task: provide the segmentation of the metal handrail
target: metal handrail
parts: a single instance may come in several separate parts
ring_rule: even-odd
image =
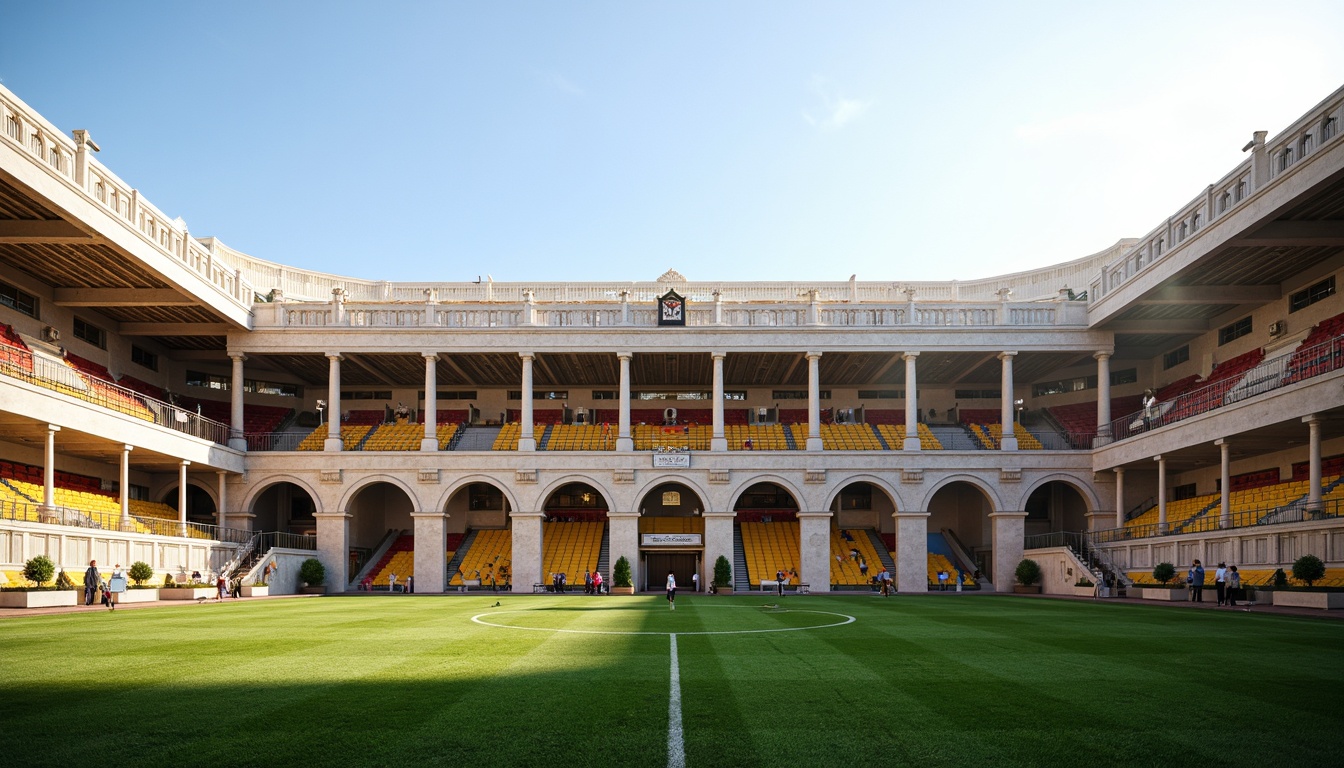
[[[316,537],[285,532],[257,532],[201,523],[176,521],[150,517],[130,516],[124,518],[120,515],[90,510],[82,510],[61,506],[48,506],[0,498],[0,519],[69,526],[80,528],[216,541],[235,544],[245,544],[255,536],[261,536],[260,541],[274,547],[316,550]]]
[[[1234,511],[1231,515],[1230,526],[1221,526],[1221,516],[1216,510],[1204,515],[1181,522],[1180,531],[1170,529],[1176,524],[1169,522],[1166,531],[1155,523],[1092,531],[1088,534],[1093,544],[1109,543],[1160,536],[1178,535],[1297,522],[1344,517],[1344,499],[1323,500],[1318,509],[1308,509],[1305,499],[1299,499],[1278,507]]]

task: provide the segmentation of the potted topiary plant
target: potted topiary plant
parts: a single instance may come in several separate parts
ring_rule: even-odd
[[[1292,579],[1303,586],[1276,586],[1273,599],[1274,606],[1309,607],[1323,609],[1333,609],[1344,608],[1344,591],[1327,587],[1316,587],[1315,582],[1322,580],[1326,574],[1325,563],[1315,555],[1308,554],[1296,559],[1291,568]]]
[[[1038,594],[1042,591],[1039,582],[1042,576],[1041,568],[1037,562],[1031,559],[1023,559],[1017,566],[1014,573],[1016,582],[1014,586],[1014,592],[1022,594]]]
[[[612,577],[613,585],[610,589],[610,594],[617,594],[634,595],[630,563],[625,556],[620,556],[613,567]]]
[[[716,594],[729,595],[733,594],[733,584],[731,570],[731,566],[728,560],[725,556],[721,555],[716,559],[714,566],[714,573],[712,585]]]
[[[325,568],[321,562],[315,558],[308,558],[300,565],[299,576],[300,580],[306,585],[303,591],[308,594],[325,594],[326,590],[325,579]]]
[[[120,596],[120,603],[152,602],[159,600],[160,589],[147,583],[154,577],[154,571],[151,565],[143,561],[135,561],[128,570],[127,574],[132,583],[129,588]]]
[[[47,586],[46,582],[51,581],[56,572],[55,564],[45,555],[38,555],[26,562],[22,571],[23,577],[33,585],[8,587],[0,591],[0,607],[39,607],[72,606],[78,604],[78,594],[73,584],[67,587],[59,585]]]
[[[1155,584],[1147,584],[1140,587],[1140,596],[1145,599],[1168,601],[1183,601],[1188,599],[1188,591],[1184,582],[1174,581],[1177,574],[1174,566],[1168,562],[1160,562],[1153,568],[1152,577]]]

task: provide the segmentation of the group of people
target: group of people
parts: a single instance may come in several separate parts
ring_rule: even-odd
[[[121,594],[125,592],[128,585],[128,576],[120,564],[116,564],[110,578],[105,580],[98,569],[96,560],[91,560],[89,566],[84,575],[83,582],[86,606],[92,606],[100,590],[101,592],[101,602],[111,610],[115,610]]]
[[[1237,566],[1228,566],[1223,562],[1219,562],[1214,574],[1217,606],[1235,607],[1238,600],[1245,600],[1245,594]],[[1186,581],[1191,589],[1191,601],[1196,602],[1203,602],[1202,594],[1205,582],[1206,572],[1200,560],[1195,559],[1188,571]]]

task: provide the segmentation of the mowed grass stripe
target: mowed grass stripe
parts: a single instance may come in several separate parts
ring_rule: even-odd
[[[858,763],[940,765],[1117,765],[1191,763],[1330,764],[1344,744],[1338,692],[1344,689],[1344,623],[1251,614],[991,597],[929,598],[682,596],[674,613],[662,598],[519,597],[396,597],[274,601],[28,618],[0,622],[0,693],[8,703],[0,750],[12,764],[349,765],[667,765],[669,638],[658,635],[590,635],[499,629],[471,623],[470,616],[495,610],[522,610],[509,617],[555,628],[677,632],[687,766]],[[858,616],[855,624],[797,632],[696,636],[687,632],[793,627],[832,620],[796,609],[831,611]]]

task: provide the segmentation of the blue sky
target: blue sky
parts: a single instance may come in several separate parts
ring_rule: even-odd
[[[0,3],[0,81],[64,131],[85,127],[102,147],[100,159],[163,211],[254,256],[317,270],[377,279],[470,281],[486,273],[501,281],[650,280],[671,267],[696,280],[907,280],[982,277],[1071,260],[1145,233],[1237,164],[1253,129],[1277,132],[1344,83],[1344,2],[1299,2],[1276,12],[1262,2],[1077,3],[756,2],[484,3],[82,3],[57,13],[52,5]]]

